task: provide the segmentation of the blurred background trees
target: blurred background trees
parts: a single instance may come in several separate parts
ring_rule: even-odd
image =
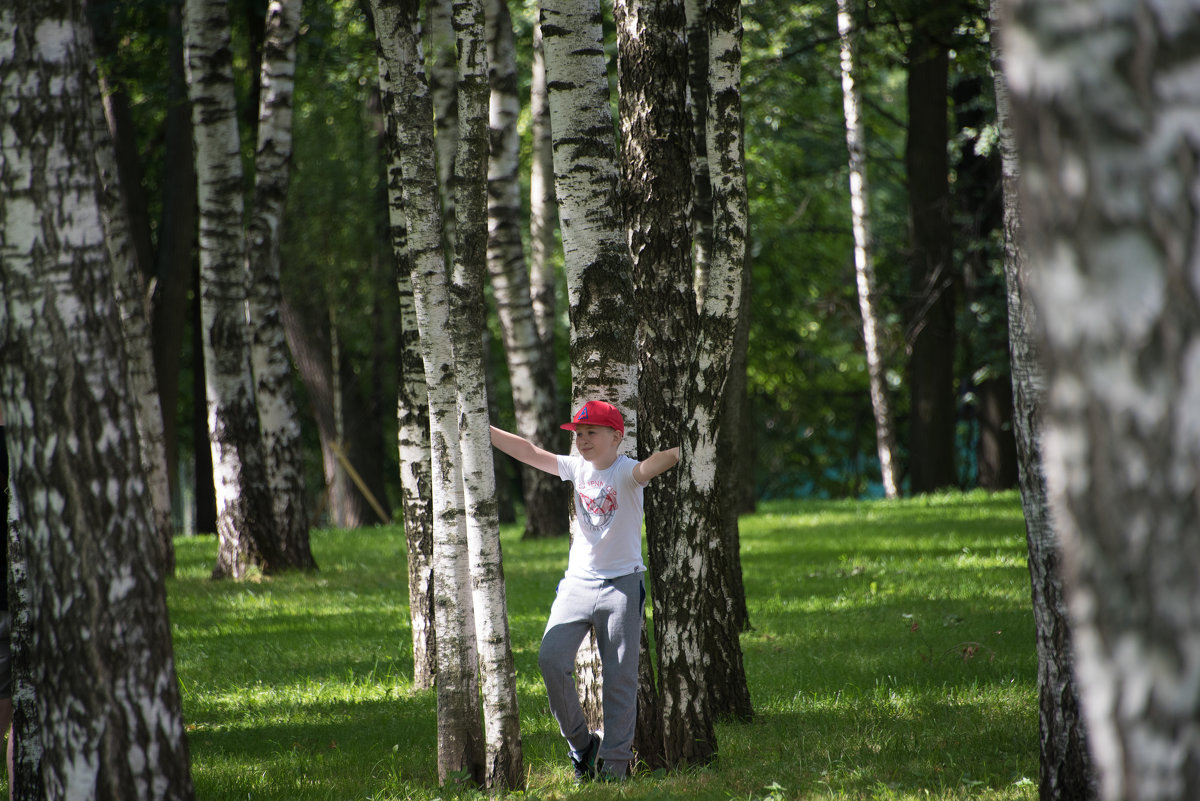
[[[881,354],[894,407],[902,493],[948,485],[997,488],[1015,485],[999,216],[999,182],[986,4],[965,0],[949,5],[919,0],[852,4],[859,50],[856,67],[870,192]],[[856,291],[835,4],[762,0],[744,5],[743,97],[750,212],[749,347],[746,368],[748,407],[740,434],[744,508],[759,498],[790,496],[877,496],[883,494]],[[361,3],[306,3],[298,42],[292,174],[280,252],[286,323],[293,352],[314,524],[351,527],[379,522],[400,506],[395,407],[401,323],[388,241],[383,130],[373,32]],[[173,118],[181,101],[172,51],[179,37],[177,7],[149,0],[105,0],[94,4],[107,24],[98,42],[110,94],[121,100],[144,221],[143,248],[157,257],[154,327],[178,529],[213,531],[207,448],[196,449],[203,368],[194,346],[195,290],[185,262],[163,258],[193,208],[179,190],[191,151],[178,148]],[[910,396],[931,300],[913,276],[914,243],[909,208],[915,178],[939,185],[941,297],[954,334],[939,350],[944,378],[938,390],[948,402],[938,440],[914,428]],[[244,158],[251,164],[264,0],[230,1]],[[528,215],[531,116],[528,108],[536,2],[510,6],[516,35],[522,194]],[[945,130],[945,142],[910,141],[909,66],[920,55],[945,59],[946,72],[919,95],[928,130]],[[487,334],[493,405],[500,424],[516,427],[499,323],[492,313]],[[904,158],[914,143],[945,151],[943,175],[910,175]],[[557,349],[559,396],[567,397],[570,384],[566,348]],[[913,465],[932,461],[940,478],[913,486]],[[559,303],[559,343],[567,342],[566,299]],[[500,479],[519,498],[514,471]],[[615,83],[615,46],[608,59]]]

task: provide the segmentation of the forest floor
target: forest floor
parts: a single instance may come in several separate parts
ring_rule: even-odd
[[[535,658],[546,615],[566,562],[566,540],[522,541],[518,526],[505,526],[502,535],[527,787],[509,797],[535,799],[927,799],[1036,799],[1039,756],[1034,637],[1023,523],[1018,495],[975,493],[890,501],[806,501],[766,503],[741,521],[743,570],[752,629],[741,636],[745,666],[756,714],[752,722],[719,724],[716,763],[671,774],[643,774],[621,785],[574,786],[564,747],[549,713]],[[216,544],[210,536],[177,539],[178,572],[167,590],[197,797],[201,801],[384,801],[483,798],[478,792],[437,786],[435,696],[413,688],[404,542],[400,527],[314,532],[312,545],[320,573],[222,582],[209,580]]]

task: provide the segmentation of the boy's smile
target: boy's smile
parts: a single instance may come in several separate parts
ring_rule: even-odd
[[[576,446],[582,458],[592,464],[595,468],[600,470],[607,469],[615,460],[617,456],[617,451],[622,435],[614,429],[605,426],[587,425],[578,425],[575,432]]]

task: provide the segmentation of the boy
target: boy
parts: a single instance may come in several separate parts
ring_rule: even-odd
[[[678,463],[678,447],[658,452],[639,462],[617,452],[624,435],[623,417],[616,407],[601,401],[588,401],[563,428],[574,432],[579,455],[556,455],[502,429],[490,428],[494,447],[530,466],[574,482],[578,535],[572,539],[566,573],[557,590],[539,653],[539,664],[546,686],[551,710],[567,743],[577,782],[595,778],[621,782],[629,774],[636,717],[640,636],[645,597],[641,543],[644,486],[652,479]],[[572,675],[577,651],[590,628],[594,627],[602,665],[604,736],[589,732]]]

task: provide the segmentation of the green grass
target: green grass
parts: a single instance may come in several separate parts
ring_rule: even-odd
[[[742,521],[743,565],[752,625],[741,641],[757,718],[751,723],[719,726],[719,760],[713,765],[666,776],[643,776],[622,786],[574,787],[537,671],[536,650],[550,601],[566,560],[566,542],[522,542],[516,526],[504,529],[503,544],[529,798],[628,799],[1035,799],[1038,762],[1035,653],[1023,527],[1017,495],[972,493],[893,502],[797,502],[768,504]],[[197,796],[202,801],[257,799],[353,801],[474,797],[475,793],[436,787],[435,695],[412,688],[403,538],[399,528],[314,532],[313,547],[321,573],[233,583],[208,580],[216,544],[209,538],[177,539],[179,570],[168,589]]]

